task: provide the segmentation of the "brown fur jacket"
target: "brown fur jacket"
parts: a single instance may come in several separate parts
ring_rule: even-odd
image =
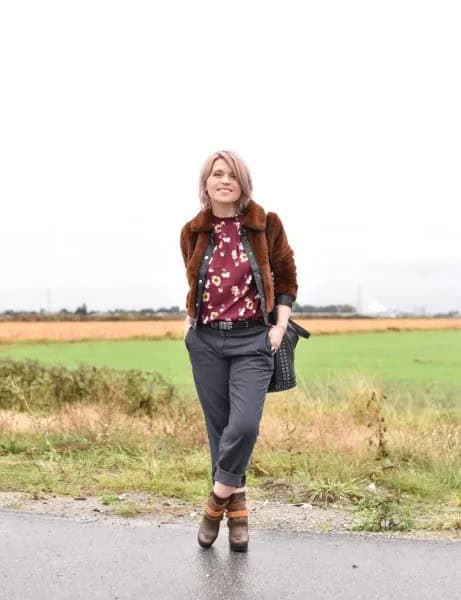
[[[269,314],[277,304],[284,304],[290,306],[296,300],[297,292],[297,278],[293,252],[289,244],[281,221],[277,214],[272,212],[265,213],[264,208],[251,199],[247,207],[243,212],[244,216],[243,226],[247,229],[249,241],[251,245],[261,273],[266,300],[266,309]],[[212,213],[210,208],[200,212],[183,226],[180,236],[180,245],[186,269],[186,274],[189,284],[189,289],[186,301],[187,314],[194,318],[198,317],[195,313],[198,274],[209,240],[209,235],[212,229],[211,220]],[[264,229],[267,216],[267,237]]]

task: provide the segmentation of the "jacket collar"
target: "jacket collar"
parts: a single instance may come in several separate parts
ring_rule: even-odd
[[[254,201],[250,200],[249,204],[243,211],[244,219],[243,223],[245,227],[259,231],[264,231],[265,229],[266,214],[262,206],[258,204]],[[212,231],[212,213],[211,208],[207,208],[207,209],[198,213],[191,221],[191,230],[196,232],[203,231]]]

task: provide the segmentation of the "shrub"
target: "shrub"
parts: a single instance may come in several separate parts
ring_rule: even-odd
[[[18,361],[8,359],[0,361],[0,408],[21,411],[34,411],[51,412],[73,403],[112,405],[129,414],[137,413],[151,415],[155,413],[158,406],[167,403],[175,397],[175,389],[160,374],[138,370],[127,370],[123,371],[106,368],[100,368],[82,364],[77,369],[69,369],[62,366],[46,366],[34,360]]]

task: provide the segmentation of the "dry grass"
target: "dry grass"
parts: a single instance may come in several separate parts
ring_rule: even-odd
[[[300,389],[267,400],[261,424],[256,453],[268,454],[277,452],[338,454],[338,456],[384,458],[383,446],[410,456],[420,456],[445,462],[450,456],[457,460],[461,455],[461,421],[459,416],[446,414],[441,409],[426,407],[417,411],[386,405],[381,390],[372,382],[356,377],[341,389],[342,400],[340,404],[326,400],[324,394],[307,399],[304,391]],[[110,405],[92,405],[77,402],[66,405],[48,414],[42,414],[32,411],[0,410],[0,433],[12,436],[34,435],[81,436],[103,444],[113,436],[122,438],[132,446],[149,446],[149,441],[164,437],[174,441],[177,447],[195,449],[207,449],[207,438],[201,410],[197,400],[161,399],[158,403],[158,409],[151,415],[130,415],[121,407]],[[377,397],[375,404],[369,400]],[[380,451],[380,439],[383,444]]]
[[[183,324],[181,320],[162,321],[117,321],[65,322],[0,322],[0,342],[6,342],[44,340],[67,341],[96,340],[113,340],[118,339],[168,337],[181,338],[183,330]],[[294,319],[314,334],[407,330],[461,329],[461,319],[408,318],[346,319],[298,319]]]
[[[91,406],[79,403],[71,405],[67,405],[53,414],[45,415],[40,415],[33,412],[26,413],[13,410],[0,410],[0,433],[7,433],[11,435],[23,434],[53,435],[66,437],[70,435],[80,436],[100,442],[107,441],[107,437],[117,434],[136,444],[146,440],[162,436],[171,437],[178,433],[178,429],[183,430],[182,441],[186,441],[185,435],[187,432],[187,442],[194,446],[204,447],[206,443],[206,433],[202,424],[198,408],[189,410],[187,417],[189,422],[186,428],[179,414],[181,410],[179,405],[171,406],[169,410],[152,418],[145,416],[134,417],[112,406]]]
[[[204,447],[206,443],[206,434],[199,408],[189,411],[189,420],[187,428],[179,432],[179,424],[166,415],[160,414],[153,417],[139,416],[135,419],[131,416],[110,407],[76,404],[65,407],[52,415],[41,415],[10,410],[0,410],[0,432],[12,434],[40,434],[44,433],[65,435],[79,433],[95,438],[105,435],[110,431],[121,430],[129,431],[130,435],[139,439],[160,435],[173,435],[180,434],[181,441]],[[332,412],[305,410],[303,415],[298,414],[288,422],[281,420],[273,406],[267,409],[262,422],[258,446],[263,450],[279,450],[292,445],[299,451],[307,451],[315,447],[318,450],[331,449],[348,452],[357,451],[366,447],[366,441],[369,435],[369,428],[365,425],[357,425],[351,416],[336,412]],[[297,427],[294,419],[302,419]]]
[[[266,413],[261,425],[261,433],[258,443],[259,448],[276,451],[282,448],[291,448],[305,452],[314,449],[321,451],[327,451],[334,450],[342,452],[353,452],[365,447],[369,431],[367,425],[358,425],[353,422],[353,418],[349,415],[346,416],[338,412],[332,412],[309,410],[286,422],[282,420],[269,409]]]

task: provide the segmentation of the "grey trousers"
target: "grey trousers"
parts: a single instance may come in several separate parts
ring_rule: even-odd
[[[249,328],[230,331],[221,330],[198,324],[196,328],[190,328],[184,340],[189,353],[195,385],[205,419],[211,454],[211,476],[213,484],[217,481],[233,487],[243,487],[246,482],[246,470],[257,438],[267,389],[273,372],[274,362],[268,335],[269,327],[262,322]]]

